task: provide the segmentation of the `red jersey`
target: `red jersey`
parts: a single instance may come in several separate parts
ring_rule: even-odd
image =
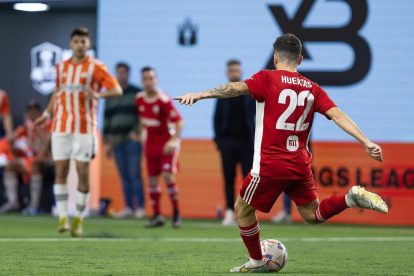
[[[177,110],[174,106],[172,101],[166,94],[161,91],[153,98],[149,99],[145,91],[137,92],[136,99],[136,103],[137,111],[141,119],[143,126],[147,130],[146,149],[146,155],[148,156],[163,155],[163,148],[165,144],[170,138],[175,130],[172,125],[178,121],[182,120],[182,118]]]
[[[254,159],[251,174],[256,177],[265,176],[277,179],[305,179],[312,176],[311,165],[311,155],[307,147],[315,111],[325,115],[327,111],[336,106],[323,89],[315,83],[297,73],[283,70],[262,70],[245,81],[250,91],[251,96],[256,100],[256,126]]]

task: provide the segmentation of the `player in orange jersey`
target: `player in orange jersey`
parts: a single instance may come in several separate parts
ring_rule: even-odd
[[[75,159],[79,182],[76,198],[77,208],[75,218],[72,224],[72,236],[82,236],[83,222],[82,214],[88,201],[89,187],[89,165],[97,150],[97,141],[96,137],[97,127],[97,104],[99,98],[107,98],[121,96],[123,92],[116,79],[109,74],[105,66],[98,60],[85,54],[90,47],[89,31],[85,28],[80,27],[73,30],[71,34],[70,46],[73,51],[73,55],[68,61],[60,62],[57,66],[56,92],[54,92],[48,105],[42,116],[37,120],[35,124],[43,124],[53,111],[52,141],[52,155],[56,168],[56,175],[54,187],[54,192],[59,218],[58,232],[61,233],[69,230],[69,224],[67,207],[68,197],[67,179],[69,168],[70,159]],[[100,92],[103,87],[107,88],[105,92]]]

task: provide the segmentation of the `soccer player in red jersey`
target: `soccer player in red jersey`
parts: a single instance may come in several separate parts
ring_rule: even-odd
[[[384,201],[377,195],[369,192],[358,186],[351,187],[347,195],[334,195],[319,202],[311,169],[311,155],[307,148],[307,144],[315,112],[320,113],[331,119],[342,129],[361,143],[370,157],[382,163],[382,152],[380,146],[370,141],[346,114],[339,109],[320,86],[297,73],[297,67],[301,64],[303,57],[301,53],[302,45],[299,39],[293,34],[286,34],[276,39],[274,46],[274,63],[277,70],[263,70],[255,74],[251,78],[241,82],[227,83],[210,90],[174,98],[182,104],[191,105],[202,99],[233,97],[250,93],[256,101],[256,119],[255,150],[252,170],[245,179],[235,205],[241,237],[250,254],[250,260],[238,267],[233,268],[230,272],[267,272],[262,257],[259,235],[260,230],[256,215],[256,210],[268,213],[279,195],[284,192],[294,201],[302,218],[309,224],[320,224],[350,207],[357,207],[374,210],[384,213],[388,213],[388,208]]]
[[[138,93],[136,97],[136,105],[140,120],[139,129],[139,136],[142,142],[142,131],[145,127],[147,134],[145,148],[145,152],[147,163],[149,187],[149,193],[154,214],[147,227],[155,227],[165,225],[165,219],[160,212],[160,189],[158,186],[158,180],[161,173],[167,185],[168,191],[172,204],[174,212],[173,217],[173,228],[180,228],[182,223],[178,207],[178,196],[175,176],[178,170],[178,158],[180,147],[180,141],[179,136],[184,124],[180,115],[174,106],[172,100],[162,91],[157,86],[157,76],[155,70],[149,67],[142,68],[142,83],[144,90]]]

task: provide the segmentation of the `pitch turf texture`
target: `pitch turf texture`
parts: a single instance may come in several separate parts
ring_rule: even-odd
[[[246,259],[247,252],[241,241],[236,227],[222,227],[218,221],[186,220],[182,229],[172,229],[169,222],[165,227],[156,229],[144,229],[144,220],[116,220],[108,218],[93,218],[85,220],[84,238],[71,238],[69,232],[60,235],[56,233],[57,219],[50,217],[0,216],[0,275],[162,275],[229,275],[230,268],[242,264]],[[279,275],[414,275],[414,228],[402,227],[381,227],[338,225],[329,224],[313,226],[300,223],[287,225],[274,225],[267,222],[261,222],[261,238],[274,238],[283,242],[288,250],[288,262]]]

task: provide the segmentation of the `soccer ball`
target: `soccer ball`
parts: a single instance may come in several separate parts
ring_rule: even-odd
[[[262,240],[261,245],[263,259],[268,269],[268,272],[277,272],[281,270],[284,266],[287,260],[288,256],[287,249],[280,241],[273,239]]]

